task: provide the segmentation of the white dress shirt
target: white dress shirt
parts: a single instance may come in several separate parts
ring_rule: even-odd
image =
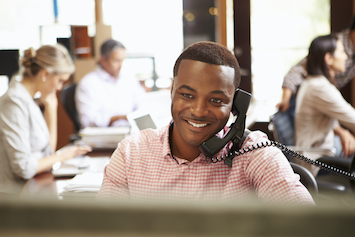
[[[14,192],[20,191],[26,179],[32,178],[36,173],[39,159],[52,154],[49,144],[50,137],[48,128],[42,113],[39,107],[22,84],[13,78],[11,84],[8,90],[0,99],[0,191],[5,192],[9,191]]]
[[[139,104],[140,98],[145,91],[136,78],[132,76],[128,76],[121,73],[118,78],[114,78],[99,66],[94,71],[84,76],[77,86],[75,96],[76,105],[80,121],[82,128],[89,126],[92,127],[105,127],[109,126],[111,117],[119,115],[125,115],[137,109]],[[128,126],[129,124],[127,120],[123,120],[122,119],[114,122],[111,126]]]

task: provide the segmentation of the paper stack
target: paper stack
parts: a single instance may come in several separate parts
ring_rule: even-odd
[[[89,197],[94,198],[100,189],[103,179],[104,174],[101,172],[85,172],[75,176],[73,179],[65,181],[61,184],[62,188],[58,195],[64,198],[67,197]]]
[[[78,198],[87,197],[95,197],[101,186],[103,179],[105,166],[109,163],[110,159],[109,157],[97,157],[93,158],[87,157],[85,158],[81,158],[83,162],[76,162],[76,166],[83,168],[79,168],[82,172],[77,174],[74,178],[67,180],[58,180],[57,185],[58,195],[63,198],[66,197],[80,197]]]
[[[94,148],[116,148],[118,143],[122,140],[127,136],[129,135],[130,131],[130,127],[87,127],[78,132],[82,139],[82,141]]]

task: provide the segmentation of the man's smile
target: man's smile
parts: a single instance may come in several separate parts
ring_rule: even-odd
[[[204,127],[208,125],[207,123],[196,123],[188,120],[187,122],[194,127],[199,128]]]

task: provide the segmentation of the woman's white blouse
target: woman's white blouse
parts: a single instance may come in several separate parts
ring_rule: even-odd
[[[0,99],[0,191],[6,192],[9,190],[16,192],[21,189],[26,179],[32,178],[36,173],[38,164],[38,160],[52,153],[49,143],[50,136],[48,128],[42,113],[40,109],[23,85],[19,82],[13,79],[8,90]]]

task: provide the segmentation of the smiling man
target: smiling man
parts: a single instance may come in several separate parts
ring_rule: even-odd
[[[315,204],[307,189],[299,181],[299,176],[295,174],[287,160],[280,150],[274,147],[267,147],[249,152],[235,158],[232,167],[227,166],[223,162],[209,163],[199,149],[200,144],[215,135],[223,136],[228,129],[226,124],[230,115],[235,92],[240,82],[240,72],[239,65],[234,55],[224,46],[211,42],[198,42],[185,49],[176,61],[174,69],[174,77],[171,93],[172,102],[171,109],[173,119],[170,124],[165,127],[155,130],[150,129],[142,131],[123,140],[113,154],[110,162],[105,171],[105,177],[98,198],[122,198],[136,200],[142,199],[185,200],[220,200],[229,201],[245,199],[256,196],[264,202],[290,203],[297,204]],[[256,131],[249,134],[242,146],[250,146],[267,140],[266,134]],[[230,149],[233,142],[229,142],[216,156],[226,154]]]

